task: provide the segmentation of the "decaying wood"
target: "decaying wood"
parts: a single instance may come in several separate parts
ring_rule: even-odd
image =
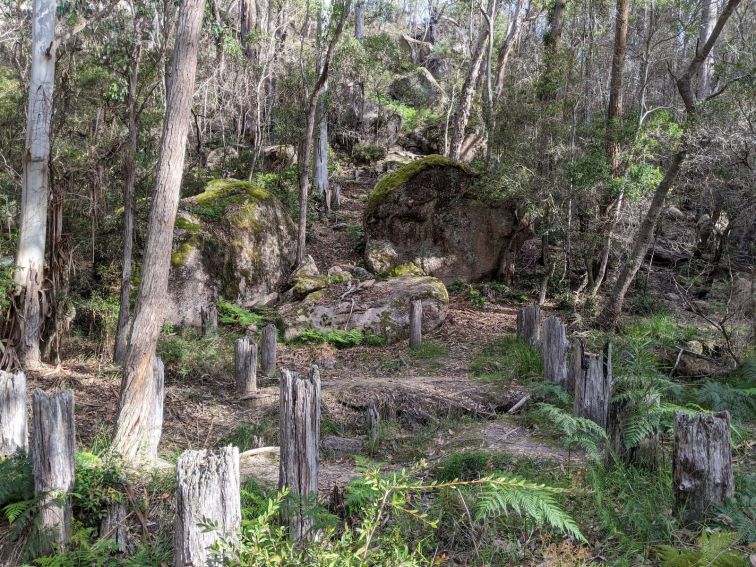
[[[367,422],[368,438],[371,442],[375,442],[379,436],[380,426],[380,414],[378,408],[377,402],[375,399],[371,399],[368,405],[367,414]]]
[[[515,414],[527,404],[531,397],[530,394],[524,396],[506,412],[511,415]]]
[[[613,381],[612,375],[611,344],[607,343],[604,350],[603,356],[590,354],[585,354],[582,359],[582,364],[575,383],[573,412],[575,416],[590,419],[602,427],[606,428]]]
[[[675,502],[674,509],[676,514],[687,525],[701,522],[715,507],[734,495],[734,483],[730,434],[730,415],[727,411],[714,414],[702,414],[690,415],[679,413],[675,415],[673,459],[673,487]]]
[[[658,468],[661,455],[661,449],[658,430],[654,429],[634,447],[626,448],[626,431],[628,420],[634,412],[626,400],[615,400],[610,402],[607,420],[607,432],[609,440],[609,450],[606,457],[608,462],[620,462],[644,468],[648,470],[654,470]],[[646,401],[651,404],[656,402],[650,398]]]
[[[258,348],[256,343],[248,338],[239,338],[235,344],[235,367],[237,387],[238,391],[241,395],[245,395],[253,393],[257,391],[257,368]]]
[[[206,336],[211,334],[217,330],[218,324],[218,314],[216,305],[214,303],[210,303],[207,307],[203,307],[200,311],[202,333]]]
[[[575,337],[570,342],[570,348],[568,353],[567,370],[567,378],[565,384],[565,388],[569,393],[574,393],[576,381],[582,370],[583,360],[585,353],[584,344],[581,338]]]
[[[522,309],[517,315],[517,336],[533,348],[540,346],[541,340],[541,311],[539,305],[531,305]]]
[[[277,334],[277,330],[276,326],[272,324],[268,324],[263,329],[262,334],[260,351],[261,367],[262,372],[265,376],[269,377],[275,374],[276,368]]]
[[[107,507],[105,516],[101,521],[99,534],[101,538],[114,540],[120,552],[126,552],[127,548],[127,531],[126,520],[128,516],[125,506],[122,502],[116,502]]]
[[[164,365],[162,361],[159,357],[155,356],[152,362],[152,368],[154,379],[154,394],[151,398],[153,405],[152,411],[150,417],[152,421],[151,428],[146,437],[147,445],[146,450],[146,454],[152,456],[157,457],[160,440],[162,435],[163,413],[163,408],[165,395],[164,380]]]
[[[233,536],[239,531],[241,518],[239,456],[238,447],[224,447],[215,452],[208,452],[204,450],[187,450],[179,458],[176,469],[177,484],[176,491],[176,521],[174,542],[176,567],[221,565],[220,558],[211,558],[208,549],[220,536]],[[208,531],[201,524],[211,524],[216,528]]]
[[[567,354],[570,344],[566,337],[566,330],[564,324],[556,317],[552,316],[547,318],[543,323],[543,333],[542,340],[543,344],[542,355],[544,372],[544,376],[547,381],[556,384],[566,384],[568,371],[567,366]]]
[[[28,443],[27,428],[26,383],[26,377],[23,372],[11,373],[0,371],[0,457],[12,455],[19,450],[26,451]]]
[[[279,489],[290,488],[291,502],[282,509],[282,522],[288,527],[290,537],[295,541],[311,538],[313,524],[310,512],[312,500],[317,493],[319,460],[320,379],[318,367],[314,365],[308,374],[302,375],[283,369],[280,384],[280,448]]]
[[[422,342],[422,316],[423,308],[421,300],[413,300],[410,305],[410,332],[409,345],[411,349],[418,348]]]
[[[31,449],[35,494],[43,495],[38,520],[39,527],[46,535],[39,550],[46,555],[56,547],[66,547],[70,528],[71,514],[70,493],[74,488],[76,446],[74,414],[74,399],[72,390],[60,391],[49,395],[41,390],[35,389],[32,394],[32,436]]]

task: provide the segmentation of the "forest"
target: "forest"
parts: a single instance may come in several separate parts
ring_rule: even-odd
[[[756,4],[748,0],[0,0],[0,566],[296,567],[567,566],[756,567]]]

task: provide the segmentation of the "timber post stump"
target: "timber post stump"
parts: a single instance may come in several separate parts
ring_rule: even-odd
[[[234,356],[236,381],[238,391],[241,396],[245,396],[257,392],[257,371],[258,347],[255,342],[245,337],[237,340],[235,344]]]
[[[609,405],[613,387],[611,343],[607,342],[604,349],[603,355],[583,354],[580,370],[576,377],[574,393],[573,416],[590,419],[606,430],[608,422]]]
[[[13,373],[5,372],[0,370],[0,457],[10,456],[20,450],[26,452],[28,445],[27,418],[26,376],[23,372]]]
[[[566,328],[559,318],[552,316],[546,319],[543,323],[542,336],[542,356],[544,373],[544,377],[547,381],[555,384],[566,385],[567,381],[568,368],[567,363],[567,355],[570,344],[566,337]]]
[[[542,316],[540,307],[536,304],[524,307],[517,315],[517,336],[525,342],[532,348],[536,348],[540,346],[541,342],[541,320]]]
[[[277,339],[277,327],[273,324],[269,324],[264,327],[262,331],[260,352],[261,370],[264,376],[271,377],[276,373]]]
[[[415,349],[420,347],[422,342],[422,321],[423,309],[422,300],[411,300],[410,307],[409,323],[410,328],[409,345],[410,349]]]

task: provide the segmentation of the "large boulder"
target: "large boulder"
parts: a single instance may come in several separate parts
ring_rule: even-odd
[[[182,200],[175,230],[169,282],[168,305],[165,311],[167,322],[183,326],[198,326],[202,323],[200,313],[221,296],[244,307],[266,304],[275,299],[279,290],[287,283],[290,271],[295,261],[296,227],[278,199],[249,182],[233,180],[217,180],[210,182],[203,193]]]
[[[433,76],[429,70],[423,67],[418,67],[416,70],[393,81],[389,86],[389,95],[396,100],[404,104],[415,107],[435,107],[445,104],[446,98],[444,90]]]
[[[381,178],[369,195],[365,217],[366,250],[365,257],[368,268],[381,275],[400,275],[420,270],[447,283],[459,280],[472,281],[500,276],[509,277],[514,269],[514,258],[525,240],[532,234],[531,222],[527,215],[521,213],[513,201],[490,198],[479,185],[479,177],[467,167],[435,154],[413,162]]]
[[[367,280],[352,288],[341,285],[336,285],[311,293],[300,302],[286,304],[279,310],[285,329],[284,335],[287,340],[295,338],[308,329],[324,331],[360,329],[363,333],[381,336],[390,344],[409,336],[409,311],[411,301],[421,299],[423,304],[423,331],[428,332],[440,326],[446,317],[449,298],[444,284],[436,278],[425,276],[400,276],[381,281]]]

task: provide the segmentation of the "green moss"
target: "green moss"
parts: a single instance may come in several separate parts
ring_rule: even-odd
[[[394,277],[410,275],[421,276],[425,275],[422,269],[415,264],[411,262],[407,263],[401,264],[392,268],[383,274],[380,275],[385,275],[390,277]]]
[[[174,268],[178,268],[183,267],[186,263],[189,253],[192,247],[189,242],[184,242],[178,246],[176,250],[172,253],[171,258],[171,264]]]
[[[213,219],[223,217],[229,207],[244,203],[250,205],[269,198],[270,194],[266,191],[250,182],[233,179],[224,179],[222,180],[213,180],[208,183],[205,191],[187,200],[189,210],[204,218]]]
[[[453,166],[467,171],[465,167],[457,162],[440,155],[430,155],[410,163],[386,175],[380,179],[368,196],[366,213],[369,214],[389,195],[397,188],[407,182],[416,175],[428,168],[436,166],[438,167]]]
[[[190,233],[195,234],[201,229],[201,224],[193,223],[188,220],[184,218],[178,217],[175,223],[175,227],[178,229],[185,230]]]
[[[327,278],[320,276],[315,277],[305,276],[301,276],[296,279],[293,289],[295,296],[301,297],[313,292],[324,288],[328,286],[328,282]]]

